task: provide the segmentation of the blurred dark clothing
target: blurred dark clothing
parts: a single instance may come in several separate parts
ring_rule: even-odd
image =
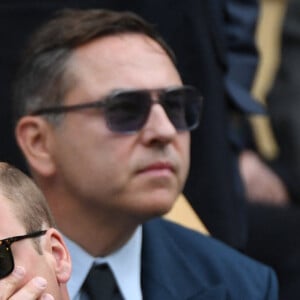
[[[277,207],[260,204],[248,206],[249,231],[246,254],[273,267],[277,274],[279,280],[281,300],[290,300],[299,299],[300,295],[300,242],[299,238],[300,218],[300,124],[300,71],[300,0],[288,0],[287,5],[287,11],[283,21],[280,64],[272,87],[267,97],[268,108],[272,126],[280,151],[278,158],[266,163],[280,176],[287,188],[291,200],[289,205]]]
[[[280,149],[279,157],[272,163],[275,169],[281,176],[287,185],[291,195],[292,200],[299,205],[300,201],[300,120],[299,116],[300,110],[300,52],[300,0],[289,0],[287,10],[284,20],[282,32],[281,53],[279,69],[276,76],[270,92],[267,99],[273,130]]]
[[[278,277],[279,285],[280,300],[292,300],[299,299],[300,293],[300,250],[299,228],[300,222],[300,209],[295,209],[288,207],[280,207],[257,204],[248,205],[249,232],[246,250],[246,254],[262,262],[271,266],[275,271]]]

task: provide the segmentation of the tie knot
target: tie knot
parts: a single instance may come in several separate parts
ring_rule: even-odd
[[[90,300],[117,300],[122,299],[116,282],[113,274],[108,264],[103,264],[99,265],[93,265],[89,272],[83,285],[82,290],[86,293]]]

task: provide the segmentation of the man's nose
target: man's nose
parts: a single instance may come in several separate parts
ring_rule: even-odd
[[[177,131],[167,115],[163,107],[158,103],[153,103],[149,116],[143,129],[142,129],[145,143],[154,140],[166,143],[170,142],[176,135]]]

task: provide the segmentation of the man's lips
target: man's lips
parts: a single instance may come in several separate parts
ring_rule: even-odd
[[[166,171],[174,173],[175,172],[175,168],[174,167],[171,163],[167,162],[158,162],[154,163],[147,165],[146,166],[141,168],[138,172],[139,173],[156,172],[161,172]]]

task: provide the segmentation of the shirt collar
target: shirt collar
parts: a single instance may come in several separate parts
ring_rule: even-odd
[[[93,257],[77,244],[66,237],[64,237],[71,256],[73,268],[71,277],[68,283],[68,288],[70,296],[70,299],[79,299],[80,289],[91,267],[94,263],[99,264],[104,263],[108,263],[115,277],[124,299],[141,300],[142,298],[141,283],[141,259],[142,237],[142,228],[140,225],[126,244],[116,251],[105,257]]]

